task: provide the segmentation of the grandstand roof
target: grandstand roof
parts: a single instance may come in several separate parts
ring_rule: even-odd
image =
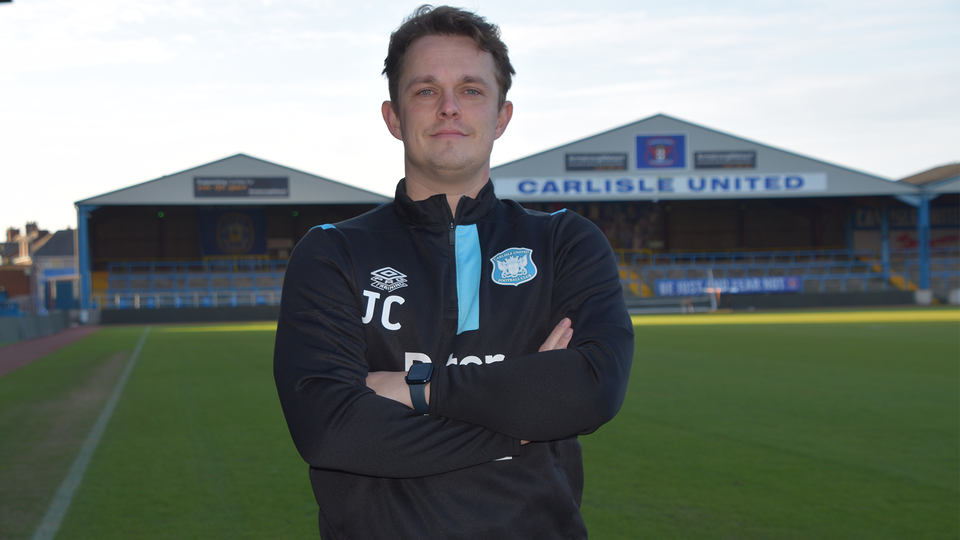
[[[392,199],[379,194],[243,154],[239,154],[129,187],[76,202],[77,206],[88,205],[111,206],[144,205],[224,205],[253,204],[257,205],[386,203]],[[209,190],[219,186],[226,188],[222,191]]]
[[[915,186],[882,178],[714,130],[662,114],[654,116],[493,168],[491,172],[499,196],[524,201],[593,200],[722,199],[859,196],[911,194],[919,192]]]
[[[960,192],[960,163],[945,164],[899,180],[901,182],[925,188],[937,193],[955,193]]]

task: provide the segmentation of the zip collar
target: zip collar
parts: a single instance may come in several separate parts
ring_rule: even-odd
[[[445,194],[438,194],[421,201],[414,201],[406,193],[405,179],[401,179],[397,186],[394,202],[394,207],[397,213],[404,219],[417,225],[432,226],[468,225],[476,223],[488,216],[500,203],[499,199],[495,196],[492,181],[488,181],[479,192],[476,198],[462,196],[457,207],[457,216],[452,216]]]

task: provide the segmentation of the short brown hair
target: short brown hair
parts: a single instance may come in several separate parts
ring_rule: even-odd
[[[501,41],[499,27],[474,13],[450,6],[433,7],[425,4],[416,9],[391,36],[382,74],[387,75],[390,98],[396,108],[398,104],[398,93],[399,81],[402,75],[404,57],[409,47],[419,38],[432,35],[465,36],[473,39],[478,49],[492,54],[496,68],[496,79],[499,90],[499,107],[503,106],[515,72],[509,60],[507,46]]]

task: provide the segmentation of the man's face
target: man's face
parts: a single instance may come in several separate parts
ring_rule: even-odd
[[[460,36],[425,36],[414,42],[406,52],[397,94],[398,104],[383,103],[383,116],[392,134],[404,143],[407,176],[445,182],[457,182],[482,175],[484,182],[489,171],[489,160],[494,140],[503,133],[512,113],[512,105],[508,102],[498,109],[499,90],[496,83],[495,64],[491,54],[478,49],[471,38]]]

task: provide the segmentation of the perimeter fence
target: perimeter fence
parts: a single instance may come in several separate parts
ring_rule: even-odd
[[[67,328],[70,324],[69,315],[66,311],[55,311],[47,315],[41,316],[26,315],[21,313],[17,316],[0,317],[0,343],[10,343],[55,334]]]

